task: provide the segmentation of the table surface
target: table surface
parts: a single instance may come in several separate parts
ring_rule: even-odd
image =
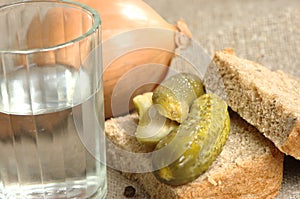
[[[171,23],[175,24],[177,20],[184,19],[188,25],[193,35],[194,39],[198,41],[209,54],[213,55],[214,51],[228,47],[234,48],[238,56],[259,62],[271,69],[279,69],[291,74],[300,78],[300,7],[300,1],[296,0],[291,0],[287,1],[281,0],[213,0],[144,0],[150,5],[162,16]],[[282,188],[280,194],[276,197],[279,199],[300,199],[300,162],[292,158],[287,156],[284,163],[284,176]],[[108,168],[108,199],[120,199],[125,198],[123,194],[125,187],[130,185],[136,188],[137,192],[134,198],[150,198],[135,182],[129,181],[123,177],[118,172]]]

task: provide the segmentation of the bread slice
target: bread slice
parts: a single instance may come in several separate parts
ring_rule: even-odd
[[[182,186],[169,186],[158,181],[151,172],[145,173],[122,173],[127,177],[138,182],[150,195],[154,199],[169,199],[216,198],[250,198],[252,199],[273,198],[278,194],[281,187],[283,171],[283,154],[270,141],[266,139],[253,127],[240,118],[237,114],[232,112],[231,115],[231,130],[227,141],[221,153],[216,160],[207,171],[194,181]],[[116,118],[106,121],[106,135],[110,142],[116,145],[123,150],[136,152],[144,152],[148,150],[145,146],[140,144],[133,136],[138,119],[136,113],[123,117]],[[132,164],[132,162],[136,163],[136,160],[123,159],[114,152],[108,149],[107,156],[124,165]]]
[[[209,67],[205,76],[205,84],[208,91],[215,92],[224,97],[230,107],[249,123],[253,125],[276,145],[281,151],[300,160],[300,81],[296,78],[279,71],[274,72],[259,64],[251,61],[239,58],[235,55],[232,49],[225,50],[216,52],[212,62]]]

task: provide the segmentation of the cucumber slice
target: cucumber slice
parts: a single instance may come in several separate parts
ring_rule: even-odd
[[[154,90],[152,99],[154,104],[158,105],[157,108],[160,114],[170,119],[179,122],[177,123],[181,123],[188,117],[189,108],[195,99],[205,93],[204,91],[202,83],[198,76],[191,74],[185,73],[181,73],[173,76],[164,81]]]
[[[187,119],[176,129],[158,143],[155,149],[156,150],[152,157],[152,161],[155,177],[159,180],[170,185],[181,185],[192,181],[205,172],[220,153],[228,137],[230,129],[230,121],[227,104],[219,96],[212,94],[205,94],[194,101]]]
[[[152,94],[151,92],[136,96],[133,100],[134,104],[134,105],[139,115],[139,122],[136,131],[135,135],[137,140],[141,143],[149,145],[155,145],[163,138],[167,135],[174,129],[179,125],[175,122],[170,120],[159,114],[152,102]]]

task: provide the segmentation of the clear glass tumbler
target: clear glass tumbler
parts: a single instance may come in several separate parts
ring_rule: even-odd
[[[100,17],[96,11],[84,5],[72,2],[53,0],[33,1],[29,0],[0,7],[0,199],[7,199],[56,198],[104,198],[106,194],[106,177],[104,123],[101,45],[101,32]]]

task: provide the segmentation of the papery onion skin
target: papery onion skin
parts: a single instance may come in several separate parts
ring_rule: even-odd
[[[76,0],[77,2],[85,4],[97,10],[101,18],[102,48],[102,59],[104,70],[103,76],[104,86],[104,91],[105,117],[107,118],[127,113],[133,109],[132,98],[138,94],[153,90],[156,85],[162,81],[166,74],[171,60],[174,55],[175,46],[175,35],[178,30],[176,26],[172,25],[167,22],[148,5],[144,2],[140,0]],[[82,24],[88,21],[88,18],[84,18],[79,14],[68,13],[68,18],[63,17],[64,12],[60,9],[49,9],[45,15],[51,15],[56,16],[51,18],[44,17],[42,22],[38,16],[34,18],[29,28],[27,36],[28,48],[43,48],[44,45],[50,46],[54,46],[76,38],[88,30],[82,28],[90,26],[79,27],[81,22]],[[91,47],[88,42],[80,42],[80,56],[74,56],[79,52],[78,45],[72,45],[57,56],[53,53],[37,53],[34,58],[37,64],[52,64],[59,63],[71,66],[78,69],[84,64],[86,59],[89,55]],[[147,69],[134,77],[133,80],[139,80],[140,85],[132,92],[132,82],[121,82],[119,81],[124,75],[130,73],[133,69],[146,64],[150,65]],[[46,45],[42,38],[43,34],[47,34],[48,39]],[[116,84],[123,84],[121,90],[115,91]],[[41,31],[37,31],[36,27],[42,26]],[[151,65],[160,65],[163,67],[151,67]],[[77,26],[70,22],[76,22]],[[119,100],[113,100],[114,97]]]
[[[137,76],[143,83],[139,88],[132,93],[131,85],[122,85],[122,89],[115,91],[116,95],[113,95],[115,86],[123,75],[129,72],[135,67],[150,63],[168,66],[172,57],[175,46],[174,38],[171,36],[163,40],[168,40],[163,46],[164,49],[150,48],[146,45],[144,49],[138,49],[127,53],[118,57],[110,63],[105,67],[104,78],[105,118],[120,116],[118,115],[125,114],[133,108],[132,97],[138,94],[153,90],[156,84],[148,84],[148,82],[156,82],[158,83],[162,81],[168,69],[167,67],[155,68],[155,71],[149,67],[144,73]],[[103,0],[98,1],[92,0],[81,0],[79,1],[92,7],[98,11],[102,20],[103,59],[106,63],[106,53],[110,54],[115,52],[105,52],[106,49],[110,49],[106,46],[116,45],[115,48],[119,48],[118,44],[111,44],[110,38],[114,37],[118,37],[122,38],[123,33],[137,29],[146,28],[152,28],[165,29],[166,32],[173,32],[177,29],[175,26],[168,23],[149,6],[145,2],[138,0],[109,0],[111,1]],[[149,40],[159,40],[164,38],[155,37],[149,36]],[[135,48],[135,41],[130,41],[133,48]],[[113,97],[117,97],[117,102],[114,103]],[[131,98],[127,97],[130,92]]]
[[[75,0],[87,5],[97,10],[101,18],[102,22],[102,38],[104,42],[111,37],[117,34],[139,28],[144,28],[151,27],[162,28],[170,30],[176,30],[175,26],[167,22],[155,11],[147,4],[140,0]]]
[[[161,67],[160,69],[148,67],[148,69],[141,74],[135,77],[144,81],[146,85],[142,85],[132,93],[131,84],[122,85],[122,89],[115,92],[118,98],[114,104],[112,99],[115,86],[123,75],[129,72],[135,67],[147,64],[158,64],[164,66],[168,66],[174,54],[175,46],[174,38],[176,27],[167,22],[148,5],[144,2],[140,0],[84,0],[78,0],[83,3],[95,9],[99,12],[102,22],[103,61],[105,70],[104,73],[104,86],[105,108],[105,118],[114,117],[124,114],[133,109],[132,98],[134,96],[154,89],[157,84],[146,84],[150,82],[158,83],[162,81],[168,71],[168,67]],[[122,48],[121,42],[121,38],[130,31],[138,29],[145,29],[140,32],[145,32],[145,36],[149,37],[148,40],[154,43],[163,42],[160,49],[151,45],[144,48],[140,48],[117,57],[110,62],[108,57],[112,52],[107,52],[106,49],[115,49]],[[123,42],[130,42],[132,49],[136,48],[138,40],[135,35],[124,38]],[[148,30],[158,29],[163,30],[166,34],[155,35],[147,34]],[[128,93],[131,93],[131,98],[128,100]],[[120,42],[113,42],[113,39],[120,40]]]

